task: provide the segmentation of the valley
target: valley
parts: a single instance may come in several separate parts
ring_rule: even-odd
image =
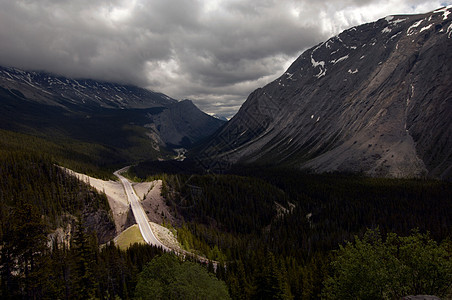
[[[89,157],[95,157],[95,164],[101,169],[107,165],[110,174],[119,167],[145,159],[162,157],[169,158],[174,154],[172,149],[186,147],[208,136],[225,123],[200,111],[190,100],[177,101],[163,94],[132,86],[88,80],[74,80],[42,72],[28,72],[17,69],[0,67],[0,94],[3,108],[0,112],[0,129],[18,132],[62,145],[69,145],[79,155],[89,152]]]
[[[230,170],[229,174],[206,175],[158,174],[142,170],[150,181],[132,183],[138,196],[143,194],[145,201],[151,200],[146,209],[150,219],[165,224],[176,234],[180,248],[222,263],[217,266],[215,276],[226,282],[232,297],[253,297],[257,291],[266,291],[271,279],[279,283],[273,293],[284,293],[289,297],[318,297],[322,291],[322,282],[329,276],[328,265],[334,255],[331,251],[357,235],[361,236],[369,228],[379,228],[383,236],[392,231],[406,237],[414,227],[423,232],[430,232],[429,239],[444,242],[451,233],[450,203],[451,186],[448,182],[419,179],[387,179],[338,174],[315,175],[292,170],[252,169],[243,166]],[[1,178],[17,178],[17,181],[2,180],[1,232],[3,244],[2,253],[21,258],[23,254],[12,251],[21,227],[10,218],[31,204],[38,214],[32,215],[30,221],[39,219],[39,215],[45,216],[46,223],[30,223],[27,228],[45,226],[45,230],[33,231],[51,233],[63,231],[70,249],[55,245],[60,238],[53,234],[53,249],[41,244],[44,250],[32,255],[50,270],[48,276],[60,278],[56,289],[51,291],[45,276],[39,286],[39,291],[64,295],[65,288],[70,295],[80,294],[75,287],[83,276],[88,276],[92,288],[86,290],[99,295],[114,293],[121,297],[134,292],[137,274],[143,270],[145,263],[162,254],[162,249],[140,244],[131,244],[124,251],[109,243],[116,235],[135,223],[130,214],[124,190],[120,182],[99,180],[58,168],[44,158],[38,160],[27,154],[7,154],[2,151]],[[27,288],[27,282],[13,275],[1,292],[14,294],[13,283]],[[37,235],[29,237],[33,244],[24,244],[21,249],[36,248],[36,241],[46,241]],[[78,273],[76,266],[83,264],[82,257],[90,261],[87,273]],[[25,175],[27,179],[30,188],[24,190],[21,183]],[[160,235],[164,230],[151,223],[152,229]],[[142,166],[136,165],[127,172],[128,177]],[[24,272],[26,264],[17,266],[17,272]],[[207,269],[214,273],[213,264],[207,263]],[[77,188],[70,193],[67,189],[75,184]],[[53,199],[68,197],[65,203]],[[71,276],[65,278],[61,272],[71,272]],[[80,182],[68,180],[75,177],[82,178]],[[104,204],[94,204],[97,196]],[[59,178],[66,178],[57,185],[53,184]],[[20,195],[28,194],[26,204]],[[88,188],[90,192],[84,195],[81,191]],[[91,191],[87,183],[97,188]],[[8,272],[3,261],[3,273]],[[32,272],[38,272],[42,267],[36,267]],[[49,199],[44,206],[41,199]],[[54,195],[42,197],[40,193]],[[96,243],[106,243],[102,248]],[[13,169],[21,175],[16,177]],[[162,214],[168,217],[161,221]],[[42,184],[45,179],[51,183]],[[47,264],[45,258],[52,258]]]
[[[433,295],[446,299],[452,298],[452,88],[452,7],[448,6],[428,13],[390,16],[351,28],[302,52],[279,78],[252,92],[232,119],[217,118],[203,112],[190,100],[177,100],[158,92],[132,85],[79,78],[70,78],[41,71],[29,71],[11,67],[0,67],[0,299],[289,299],[401,299],[409,295]]]

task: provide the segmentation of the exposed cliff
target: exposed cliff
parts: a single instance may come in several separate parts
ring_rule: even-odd
[[[287,166],[310,169],[319,172],[331,171],[362,172],[370,175],[402,177],[428,174],[437,177],[450,177],[452,161],[452,6],[426,14],[389,16],[376,22],[354,27],[304,52],[280,78],[251,94],[235,117],[204,146],[201,157],[208,157],[230,162],[254,163]]]

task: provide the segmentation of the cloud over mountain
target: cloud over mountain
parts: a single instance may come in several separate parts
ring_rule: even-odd
[[[159,0],[147,1],[136,0],[96,1],[25,0],[17,1],[0,0],[0,64],[19,68],[43,70],[73,77],[79,77],[130,83],[160,91],[176,98],[191,98],[205,111],[228,115],[235,113],[251,91],[279,76],[293,59],[310,46],[335,34],[348,27],[370,21],[391,14],[425,12],[447,4],[452,1],[405,0],[401,1],[389,0],[381,1],[335,0],[314,2],[305,0],[225,1],[176,0],[168,1]]]

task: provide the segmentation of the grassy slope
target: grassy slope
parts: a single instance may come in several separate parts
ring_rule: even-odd
[[[135,224],[128,228],[119,235],[116,240],[115,243],[120,249],[125,250],[135,243],[144,244],[145,244],[145,242],[140,232],[139,228],[137,224]]]

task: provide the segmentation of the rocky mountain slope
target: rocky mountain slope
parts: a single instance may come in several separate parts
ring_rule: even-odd
[[[148,158],[163,149],[174,147],[187,146],[215,132],[224,122],[202,112],[190,101],[178,101],[165,95],[134,86],[83,79],[79,80],[66,78],[41,72],[30,72],[12,68],[0,67],[0,103],[3,107],[0,111],[0,128],[56,138],[67,137],[89,143],[97,143],[116,149],[133,150],[138,159]]]
[[[153,107],[166,106],[171,103],[175,103],[178,101],[163,94],[155,92],[134,86],[85,79],[77,80],[40,72],[28,72],[20,69],[3,67],[0,66],[0,86],[7,89],[20,91],[22,95],[27,98],[43,104],[54,105],[68,105],[73,104],[78,105],[82,104],[88,107],[119,108],[123,109],[130,108],[149,108]]]
[[[329,171],[362,172],[374,176],[404,177],[409,176],[429,175],[443,178],[452,176],[452,7],[446,7],[426,14],[390,16],[371,23],[351,28],[304,52],[280,78],[252,93],[234,118],[205,145],[199,157],[229,162],[254,163],[293,167],[321,172]]]

